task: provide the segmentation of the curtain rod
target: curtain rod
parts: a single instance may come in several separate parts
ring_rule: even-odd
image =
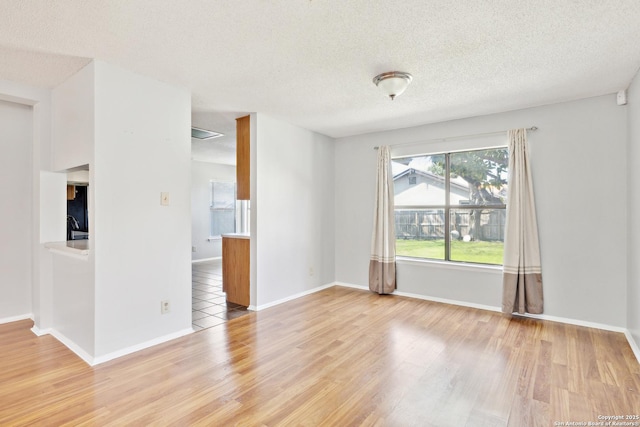
[[[498,131],[483,133],[464,135],[455,136],[453,137],[437,138],[426,140],[402,143],[390,145],[390,147],[396,147],[400,146],[420,144],[439,141],[444,142],[454,140],[474,137],[478,137],[496,135],[504,133],[508,131],[507,129],[502,131]],[[528,131],[536,131],[538,128],[535,126],[533,126],[525,129]],[[379,145],[374,147],[375,150],[379,149]]]

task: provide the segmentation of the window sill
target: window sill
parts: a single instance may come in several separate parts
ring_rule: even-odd
[[[492,273],[502,273],[503,269],[502,265],[473,264],[471,263],[455,262],[441,261],[428,259],[396,256],[396,263],[402,265],[402,264],[409,265],[419,265],[446,269],[470,271],[471,270]]]

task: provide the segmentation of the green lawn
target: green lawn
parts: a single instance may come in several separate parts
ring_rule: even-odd
[[[451,242],[451,260],[455,261],[501,265],[503,262],[503,242],[493,242],[479,241],[465,242],[456,240]],[[444,260],[444,240],[396,240],[396,255],[403,256],[436,259]]]

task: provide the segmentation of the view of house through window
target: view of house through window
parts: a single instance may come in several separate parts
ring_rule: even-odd
[[[508,148],[491,149],[417,156],[393,159],[392,163],[395,197],[396,256],[424,258],[452,261],[502,265],[503,259],[504,225],[506,216],[508,163]]]
[[[214,238],[219,238],[222,234],[233,233],[236,231],[236,184],[233,182],[227,182],[211,181],[210,230],[210,236]]]

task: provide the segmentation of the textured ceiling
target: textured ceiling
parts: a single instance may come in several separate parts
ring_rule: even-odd
[[[195,126],[204,127],[208,115],[222,114],[221,123],[248,112],[262,112],[314,131],[336,137],[411,126],[612,93],[627,87],[640,65],[640,0],[540,0],[536,1],[414,0],[390,1],[354,0],[249,0],[242,1],[96,0],[0,0],[0,78],[37,86],[54,87],[94,57],[190,90]],[[383,96],[372,83],[373,76],[391,70],[409,71],[415,78],[405,93],[392,102]]]

